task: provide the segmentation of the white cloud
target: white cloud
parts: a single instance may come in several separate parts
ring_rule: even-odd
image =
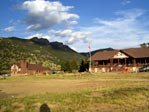
[[[50,2],[52,1],[40,0],[28,0],[24,2],[21,7],[22,9],[27,10],[27,17],[25,21],[28,26],[27,29],[30,30],[40,30],[49,28],[54,26],[62,22],[66,22],[70,24],[77,24],[77,22],[76,20],[80,17],[76,14],[71,13],[68,11],[74,7],[70,6],[65,6],[59,2],[58,1]]]
[[[125,6],[126,5],[131,3],[131,1],[129,0],[124,0],[120,3]]]
[[[69,44],[70,47],[77,50],[79,52],[88,51],[88,44],[89,38],[92,42],[91,43],[91,49],[94,50],[98,49],[103,48],[111,47],[116,49],[120,49],[132,47],[138,47],[140,43],[146,42],[149,40],[149,36],[148,29],[145,28],[147,24],[146,25],[147,21],[144,21],[143,18],[144,16],[147,12],[144,10],[137,9],[133,9],[131,10],[119,11],[115,13],[116,17],[115,19],[106,19],[96,18],[95,21],[96,21],[96,25],[91,26],[87,27],[81,27],[80,26],[79,31],[71,30],[73,29],[59,30],[50,30],[49,33],[52,39],[54,38],[63,42],[65,42],[65,44]]]
[[[52,38],[48,35],[45,35],[41,33],[36,33],[38,34],[34,34],[24,38],[29,39],[30,39],[34,37],[40,38],[44,38],[50,40]]]
[[[121,16],[120,18],[124,19],[128,18],[129,19],[136,19],[141,16],[144,15],[144,14],[146,11],[142,9],[131,9],[129,10],[119,11],[115,12],[116,15]]]
[[[41,38],[46,38],[51,40],[65,42],[65,44],[67,44],[72,48],[79,52],[89,51],[88,50],[88,42],[89,38],[92,40],[91,45],[91,50],[95,50],[97,49],[111,47],[117,49],[121,49],[131,47],[138,47],[140,43],[147,42],[148,42],[149,38],[149,34],[148,30],[149,26],[148,21],[146,21],[148,17],[146,16],[148,12],[147,12],[144,10],[137,9],[133,9],[131,10],[119,11],[115,13],[115,18],[109,19],[96,18],[95,20],[96,22],[97,23],[92,26],[85,27],[81,27],[76,30],[74,30],[74,28],[62,30],[50,30],[47,35],[42,34],[44,33],[33,35],[31,37],[35,36]],[[145,19],[143,18],[146,17]]]
[[[15,30],[15,27],[13,26],[9,26],[11,27],[7,27],[2,30],[6,32],[11,32]]]
[[[79,41],[84,41],[85,43],[88,39],[90,33],[88,30],[87,32],[81,31],[74,31],[70,29],[65,29],[67,30],[61,30],[55,31],[57,30],[51,30],[49,31],[49,35],[52,35],[54,39],[55,38],[60,38],[66,41],[65,42],[65,43],[71,45],[75,43],[79,43]],[[64,38],[66,39],[63,39]]]
[[[74,20],[72,21],[68,21],[67,23],[68,25],[71,24],[69,25],[78,24],[78,22]]]
[[[91,34],[92,40],[92,49],[95,50],[95,49],[111,47],[118,49],[126,48],[131,47],[138,47],[140,43],[146,42],[149,41],[149,34],[148,29],[145,28],[147,24],[145,23],[148,21],[143,21],[142,23],[142,20],[146,12],[144,10],[134,9],[132,10],[122,11],[116,12],[117,18],[110,20],[104,20],[100,18],[96,19],[98,18],[95,19],[97,24],[96,25],[89,27],[85,27],[81,29],[84,31],[88,31],[92,32],[92,36]]]

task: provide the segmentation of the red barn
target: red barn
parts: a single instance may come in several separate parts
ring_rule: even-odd
[[[13,75],[22,74],[26,75],[35,74],[47,74],[45,73],[49,70],[48,69],[39,64],[30,64],[24,61],[19,62],[21,63],[13,64],[11,67],[11,74]]]

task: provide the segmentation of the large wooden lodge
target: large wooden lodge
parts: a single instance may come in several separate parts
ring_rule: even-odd
[[[92,61],[92,65],[91,68],[92,72],[97,72],[102,71],[103,68],[104,70],[105,71],[119,71],[125,68],[126,68],[131,71],[131,69],[135,67],[138,68],[144,66],[142,65],[146,65],[149,64],[149,48],[131,48],[127,49],[119,50],[105,51],[97,52],[91,57]]]

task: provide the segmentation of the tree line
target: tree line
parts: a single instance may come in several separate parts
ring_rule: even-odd
[[[148,43],[144,43],[140,44],[140,47],[145,48],[145,47],[149,47],[149,41]]]
[[[88,64],[87,60],[82,59],[80,63],[78,64],[77,65],[77,61],[73,59],[74,60],[68,61],[63,62],[61,66],[61,70],[65,72],[81,72],[88,71],[89,67],[89,62]]]

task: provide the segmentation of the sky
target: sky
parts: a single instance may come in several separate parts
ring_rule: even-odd
[[[44,38],[48,39],[50,42],[57,41],[62,42],[78,52],[88,52],[88,47],[90,43],[91,50],[95,50],[110,47],[116,49],[122,49],[134,47],[139,47],[139,44],[149,42],[149,0],[0,0],[0,37],[11,37],[13,36],[21,38],[29,39],[33,37]]]

